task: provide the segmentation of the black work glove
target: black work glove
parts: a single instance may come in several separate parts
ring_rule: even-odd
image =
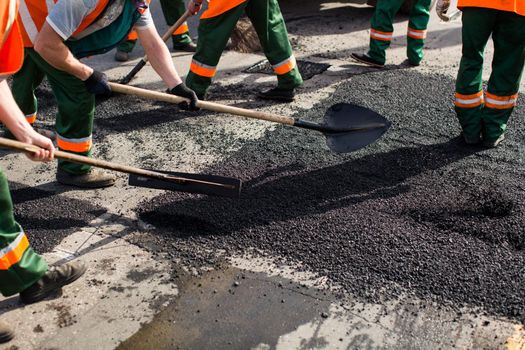
[[[179,108],[184,110],[197,111],[200,109],[195,105],[198,101],[197,95],[194,91],[190,89],[183,83],[182,83],[169,90],[168,89],[168,93],[189,99],[191,103],[186,102],[182,102],[178,104]]]
[[[110,95],[112,90],[108,82],[108,78],[104,73],[94,70],[90,77],[84,81],[84,83],[88,91],[89,92],[95,95],[99,95],[108,96]]]

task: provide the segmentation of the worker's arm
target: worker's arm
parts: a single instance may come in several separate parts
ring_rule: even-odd
[[[167,86],[170,93],[186,98],[190,100],[189,109],[193,110],[197,110],[196,104],[198,99],[194,91],[186,87],[175,68],[172,59],[171,55],[166,45],[152,24],[147,26],[138,28],[137,33],[143,47],[150,63],[153,68],[158,74]],[[178,105],[184,109],[188,109],[188,104],[183,102],[184,103]]]
[[[138,29],[137,32],[139,39],[143,47],[151,65],[168,87],[170,89],[182,83],[181,79],[173,64],[171,55],[166,45],[156,30],[154,26],[149,26]]]
[[[38,53],[51,65],[57,69],[64,71],[78,78],[83,81],[87,80],[91,76],[93,72],[92,68],[84,64],[74,57],[69,48],[65,45],[62,37],[46,22],[45,22],[40,32],[37,36],[34,45],[34,50]]]
[[[0,77],[0,120],[12,133],[19,141],[35,145],[42,148],[39,152],[32,154],[28,154],[29,158],[36,161],[47,161],[52,160],[53,156],[54,148],[53,144],[51,140],[37,133],[26,120],[23,114],[14,100],[6,80],[5,77]]]

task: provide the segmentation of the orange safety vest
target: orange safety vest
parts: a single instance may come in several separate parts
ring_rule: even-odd
[[[201,14],[201,19],[204,19],[216,17],[241,4],[249,0],[208,0],[208,8]]]
[[[12,74],[19,70],[23,62],[23,44],[17,19],[18,5],[18,0],[1,0],[0,3],[0,75],[7,75]]]
[[[504,11],[513,12],[519,15],[525,16],[525,0],[458,0],[458,4],[457,6],[460,10],[464,7],[477,7],[494,9]]]
[[[32,47],[35,38],[42,28],[49,13],[52,8],[59,0],[19,0],[21,1],[20,5],[19,18],[21,24],[24,43],[24,47]],[[84,19],[73,35],[74,36],[78,34],[84,30],[97,19],[106,8],[110,0],[98,0],[98,4]]]

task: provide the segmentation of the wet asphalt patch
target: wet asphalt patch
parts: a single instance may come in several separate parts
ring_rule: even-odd
[[[500,148],[493,150],[465,146],[457,136],[460,132],[452,107],[454,81],[447,76],[425,75],[408,69],[358,75],[339,85],[333,96],[309,110],[296,113],[306,119],[320,121],[327,108],[338,102],[351,102],[373,109],[392,121],[393,127],[383,139],[362,151],[345,155],[330,154],[321,135],[286,127],[277,127],[258,140],[246,143],[242,149],[207,172],[245,179],[245,189],[239,201],[168,193],[142,204],[137,210],[141,219],[157,227],[155,234],[137,239],[136,244],[144,242],[189,264],[212,263],[217,259],[213,252],[223,251],[227,254],[242,253],[252,248],[270,255],[301,263],[308,270],[324,275],[353,295],[366,301],[378,302],[408,293],[454,307],[479,306],[489,313],[524,320],[524,242],[525,206],[522,157],[525,128],[519,119],[525,111],[520,101],[510,123],[506,141]]]
[[[243,349],[263,348],[274,349],[280,335],[294,331],[301,325],[323,317],[327,317],[330,303],[325,296],[313,294],[312,290],[288,280],[259,273],[245,272],[231,267],[208,273],[204,276],[190,279],[179,284],[179,295],[174,302],[160,312],[154,319],[131,337],[119,345],[118,349]],[[327,343],[324,338],[320,337],[305,345],[305,348],[321,348]]]

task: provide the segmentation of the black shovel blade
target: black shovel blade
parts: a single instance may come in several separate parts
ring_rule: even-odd
[[[327,131],[324,132],[328,146],[332,151],[340,153],[346,153],[358,150],[373,143],[383,136],[392,124],[386,118],[375,112],[367,108],[353,104],[343,103],[332,105],[325,114],[325,124]]]
[[[165,190],[193,193],[232,198],[239,198],[242,186],[242,182],[238,179],[213,175],[195,174],[177,172],[159,171],[155,171],[157,172],[181,178],[209,182],[207,183],[182,182],[160,179],[132,174],[129,175],[129,185],[133,186]]]

